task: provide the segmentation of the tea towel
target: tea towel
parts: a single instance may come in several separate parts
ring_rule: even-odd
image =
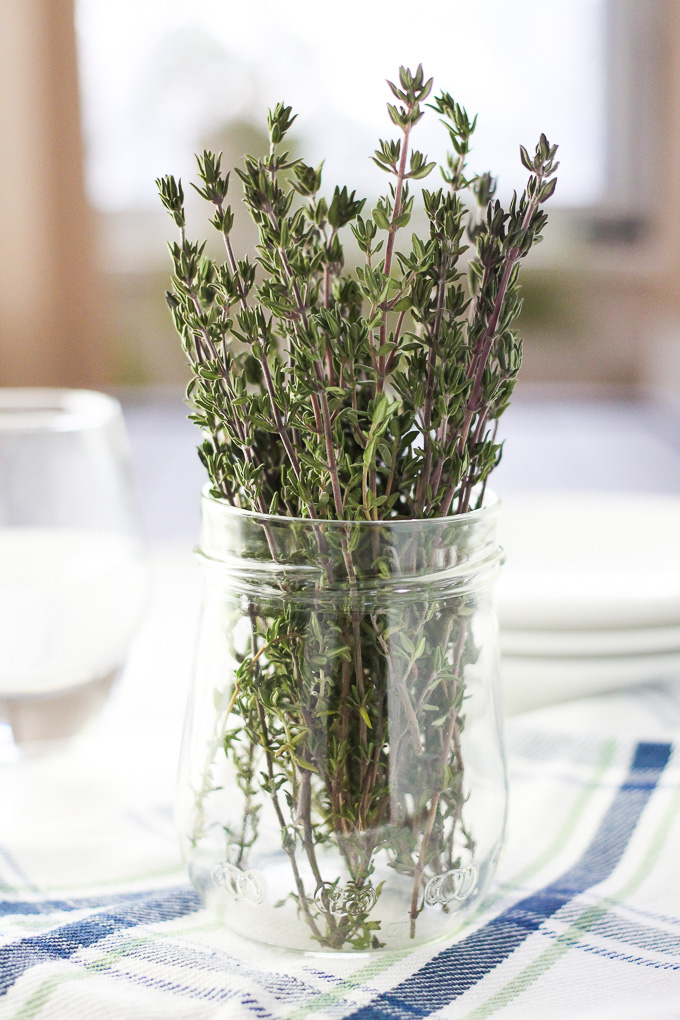
[[[172,755],[147,716],[146,725],[73,747],[63,756],[5,771],[0,792],[0,1019],[7,1020],[409,1020],[416,1018],[496,1018],[593,1020],[603,1018],[658,1020],[680,1016],[680,680],[552,707],[509,720],[510,809],[508,843],[493,889],[458,939],[405,953],[301,956],[250,943],[221,928],[199,903],[179,861],[171,809]]]

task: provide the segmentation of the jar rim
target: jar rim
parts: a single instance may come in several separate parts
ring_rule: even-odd
[[[440,527],[444,523],[479,521],[496,514],[500,509],[501,501],[496,492],[487,488],[483,505],[476,509],[444,517],[414,518],[399,517],[376,520],[348,520],[332,518],[324,518],[314,519],[306,517],[296,517],[280,514],[266,514],[237,507],[212,494],[210,483],[206,483],[202,490],[202,499],[219,508],[227,514],[236,518],[249,518],[262,523],[301,525],[330,527],[359,528],[370,530],[377,527],[406,528],[416,525],[426,527]]]

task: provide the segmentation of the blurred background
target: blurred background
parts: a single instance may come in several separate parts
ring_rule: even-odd
[[[369,158],[380,136],[390,137],[385,78],[395,78],[399,64],[423,65],[429,75],[480,120],[470,169],[497,173],[501,198],[522,187],[526,176],[517,156],[520,141],[532,151],[541,131],[560,144],[561,172],[545,242],[533,253],[524,271],[525,386],[533,382],[607,386],[630,393],[654,389],[680,394],[680,113],[680,0],[426,0],[418,5],[395,0],[388,6],[349,0],[337,6],[305,0],[232,2],[225,0],[4,0],[0,6],[0,385],[85,385],[102,388],[179,386],[188,376],[163,300],[170,269],[165,242],[173,237],[172,224],[158,202],[153,178],[168,172],[191,179],[194,153],[206,145],[224,151],[226,167],[263,148],[266,110],[282,98],[299,114],[292,133],[293,150],[313,164],[325,159],[324,189],[346,184],[371,201],[386,182]],[[445,135],[434,114],[418,128],[417,146],[434,158],[444,156]],[[209,233],[205,210],[192,202],[189,221],[195,237]],[[246,223],[238,220],[237,247],[244,249],[254,241]]]

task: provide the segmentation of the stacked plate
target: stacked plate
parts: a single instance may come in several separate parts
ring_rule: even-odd
[[[505,499],[501,513],[500,541],[506,552],[506,564],[498,583],[497,594],[506,707],[511,712],[647,681],[680,677],[680,498],[669,496],[598,495],[554,493]]]

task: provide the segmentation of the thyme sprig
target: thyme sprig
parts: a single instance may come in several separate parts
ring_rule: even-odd
[[[229,173],[222,172],[221,156],[205,150],[198,158],[198,193],[211,207],[211,223],[223,239],[224,261],[205,256],[205,245],[187,238],[183,184],[168,175],[157,182],[163,204],[179,229],[180,240],[169,245],[175,273],[167,300],[193,372],[187,396],[204,438],[199,452],[210,478],[212,494],[242,509],[309,520],[386,521],[386,526],[359,533],[348,527],[302,529],[291,521],[293,550],[278,547],[265,520],[261,555],[282,567],[281,600],[253,589],[247,601],[248,628],[231,627],[235,668],[216,698],[221,712],[198,793],[192,847],[222,835],[230,868],[246,869],[257,850],[264,801],[281,833],[280,849],[290,862],[291,888],[277,906],[292,898],[314,941],[335,949],[380,947],[380,881],[373,885],[377,868],[406,878],[408,902],[404,918],[411,939],[425,902],[424,883],[474,866],[475,840],[463,817],[468,794],[463,756],[467,667],[479,658],[471,621],[476,595],[442,593],[371,606],[356,598],[361,580],[425,574],[445,554],[447,518],[481,505],[487,478],[502,456],[495,428],[510,399],[521,363],[519,267],[546,227],[545,203],[556,190],[556,148],[542,134],[533,156],[522,146],[519,157],[529,176],[525,189],[502,208],[491,173],[469,174],[468,161],[476,121],[445,91],[430,100],[433,82],[402,67],[387,110],[399,136],[380,141],[372,160],[389,178],[387,190],[371,210],[345,186],[322,195],[322,170],[290,155],[282,146],[295,117],[283,103],[268,112],[269,152],[235,170],[259,239],[253,260],[235,251]],[[437,113],[451,141],[440,187],[420,191],[428,231],[408,237],[417,191],[437,165],[411,143],[427,108]],[[211,777],[227,759],[241,794],[240,812],[207,825],[208,801],[221,790]],[[387,522],[394,519],[441,518],[439,531],[396,552]],[[295,598],[283,568],[301,561],[319,563],[318,602]],[[323,875],[331,844],[345,872]],[[355,239],[359,264],[347,269],[343,244]]]

